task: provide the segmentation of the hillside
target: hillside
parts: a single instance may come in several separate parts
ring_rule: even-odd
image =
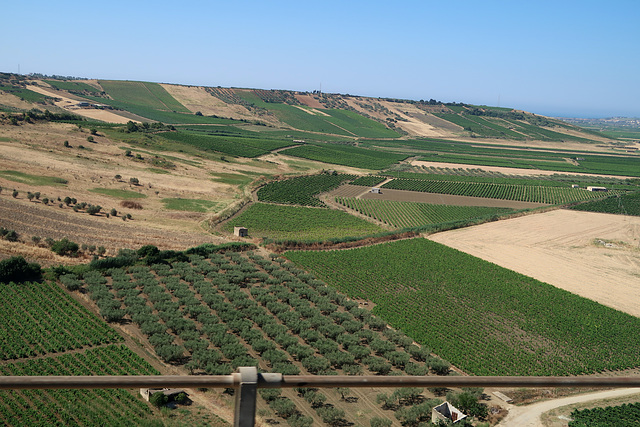
[[[48,79],[31,79],[3,73],[0,77],[0,91],[5,94],[0,103],[9,106],[17,106],[19,100],[50,103],[83,116],[114,123],[121,123],[125,120],[158,121],[169,124],[245,125],[249,122],[276,128],[303,131],[317,136],[322,135],[347,138],[372,138],[429,137],[453,139],[480,138],[490,140],[540,141],[567,142],[604,142],[608,140],[606,136],[557,120],[512,109],[469,105],[460,103],[446,104],[433,100],[417,101],[314,92],[189,86],[126,81],[93,80],[67,81]],[[78,102],[87,102],[88,106],[78,107]]]
[[[157,371],[174,374],[227,373],[242,365],[256,365],[266,372],[428,375],[526,375],[636,374],[638,340],[628,327],[638,322],[637,264],[640,145],[627,131],[620,140],[611,128],[605,133],[513,109],[294,91],[185,86],[133,81],[36,79],[0,72],[0,261],[16,255],[49,268],[42,284],[83,305],[92,321],[108,321],[113,339],[98,351],[139,353]],[[258,405],[261,419],[289,425],[419,425],[439,399],[465,400],[478,420],[497,421],[503,404],[479,391],[421,389],[384,393],[379,390],[302,390],[262,393]],[[9,336],[15,356],[5,350],[3,372],[39,372],[46,368],[36,362],[41,340],[25,346],[13,335]],[[40,408],[55,407],[50,394],[6,394],[20,405],[20,414],[11,412],[11,405],[0,406],[0,421],[12,425],[19,416],[35,416],[22,402],[37,397]],[[193,409],[180,408],[178,420],[135,400],[138,420],[163,418],[166,426],[188,419],[205,422]],[[216,407],[216,414],[228,420],[230,397],[223,392],[191,390],[197,403]],[[85,426],[76,408],[59,416]],[[101,394],[101,410],[118,404]],[[248,227],[248,237],[234,236],[234,227]],[[46,357],[72,363],[76,354]],[[68,348],[88,356],[95,350]],[[5,321],[18,324],[15,312]],[[610,330],[623,339],[610,340]],[[39,285],[28,286],[37,295]]]

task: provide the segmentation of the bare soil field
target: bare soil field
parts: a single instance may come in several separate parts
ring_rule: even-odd
[[[172,231],[146,226],[142,221],[136,220],[134,211],[134,220],[122,221],[120,217],[107,218],[103,215],[93,216],[85,213],[75,212],[69,207],[45,206],[41,203],[26,202],[12,199],[11,196],[2,194],[0,198],[0,226],[17,231],[25,240],[30,241],[31,236],[48,237],[58,240],[65,237],[79,244],[103,246],[112,254],[116,253],[118,249],[125,248],[136,249],[144,245],[151,244],[163,249],[183,250],[204,243],[221,243],[222,239],[203,232],[199,233],[182,231]]]
[[[565,210],[556,210],[545,213],[488,223],[473,227],[429,235],[430,239],[574,293],[635,316],[640,316],[640,218],[635,217]]]
[[[295,97],[298,101],[307,106],[313,108],[320,109],[324,109],[325,107],[316,99],[311,95],[302,95],[296,94]]]
[[[442,205],[465,206],[502,207],[518,209],[528,209],[546,206],[546,204],[485,198],[439,194],[413,191],[388,189],[382,189],[380,194],[371,193],[367,187],[345,184],[330,193],[332,196],[341,197],[355,197],[364,199],[397,201],[404,202],[417,202]]]

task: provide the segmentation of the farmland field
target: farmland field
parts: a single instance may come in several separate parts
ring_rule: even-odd
[[[232,232],[234,226],[248,227],[250,237],[262,237],[275,239],[315,240],[368,235],[384,231],[381,227],[341,211],[319,208],[312,208],[296,206],[285,206],[260,203],[255,203],[242,213],[228,222],[225,226],[225,231]]]
[[[251,157],[256,157],[268,153],[273,150],[294,144],[290,141],[267,139],[245,138],[241,137],[208,135],[200,132],[184,132],[163,132],[161,136],[172,141],[181,142],[195,147],[204,151],[214,151],[234,156]]]
[[[0,301],[0,308],[3,314],[0,331],[1,354],[0,375],[158,375],[158,371],[125,346],[114,344],[124,340],[114,330],[71,298],[54,283],[0,283],[3,297]],[[135,392],[123,390],[36,390],[4,391],[0,392],[0,425],[75,425],[86,426],[107,424],[116,425],[140,422],[154,418],[151,408]]]
[[[635,192],[637,193],[619,195],[602,200],[583,203],[572,207],[572,209],[582,211],[608,213],[625,215],[640,216],[640,192]]]
[[[392,189],[456,195],[474,197],[492,198],[548,204],[561,204],[590,199],[602,198],[603,194],[599,192],[593,192],[578,188],[567,188],[543,186],[502,184],[463,182],[395,179],[382,185],[382,189]],[[608,194],[617,192],[613,190]]]
[[[155,417],[149,405],[134,391],[120,389],[106,390],[0,390],[0,424],[11,426],[28,425],[50,426],[54,425],[77,426],[110,425],[128,425],[153,421]],[[141,358],[124,346],[111,345],[87,350],[80,353],[73,353],[0,365],[0,375],[158,375],[159,373]]]
[[[397,228],[405,228],[418,227],[423,225],[443,223],[495,216],[514,211],[508,208],[499,208],[468,206],[439,205],[416,202],[399,202],[380,200],[349,198],[336,198],[336,202],[357,212]]]
[[[110,343],[122,342],[122,338],[106,324],[92,315],[85,309],[66,296],[60,288],[53,284],[48,283],[6,284],[0,283],[0,289],[3,297],[0,301],[0,310],[3,314],[0,331],[1,354],[0,359],[5,360],[57,353],[84,347]]]
[[[68,181],[65,179],[59,177],[49,176],[42,176],[29,174],[22,172],[10,170],[0,170],[0,177],[12,181],[32,185],[36,185],[57,186],[66,185]]]
[[[430,354],[428,349],[419,347],[403,334],[387,328],[385,323],[365,309],[285,260],[275,256],[268,260],[251,252],[241,253],[204,245],[188,251],[182,261],[168,260],[166,264],[136,265],[85,274],[82,291],[88,293],[98,306],[121,306],[124,319],[137,326],[163,361],[183,366],[195,374],[202,373],[214,375],[228,374],[239,366],[257,366],[264,372],[325,374],[333,372],[351,375],[381,373],[427,375],[431,371],[446,375],[449,365]],[[301,417],[307,421],[316,411],[319,415],[327,406],[339,409],[337,420],[366,423],[369,417],[386,414],[370,395],[357,392],[358,400],[370,409],[356,419],[349,403],[327,390],[318,391],[314,399],[303,390],[259,394],[267,415],[276,414],[291,421]],[[283,401],[294,406],[285,414],[282,409]],[[154,262],[142,259],[147,264]]]
[[[513,270],[622,311],[640,317],[640,283],[637,276],[640,254],[637,249],[640,238],[640,218],[636,217],[564,210],[556,210],[550,212],[479,225],[471,228],[449,231],[432,235],[430,239]]]
[[[166,209],[172,210],[196,212],[200,212],[202,213],[217,210],[223,207],[224,203],[209,200],[197,199],[169,198],[165,198],[161,200]]]
[[[287,252],[284,256],[351,297],[369,299],[375,303],[374,313],[468,373],[479,375],[573,375],[638,367],[637,350],[640,340],[634,329],[640,326],[640,319],[618,311],[426,239],[412,239],[351,250],[316,252]]]
[[[308,144],[303,146],[287,149],[281,152],[283,154],[328,163],[367,169],[378,170],[387,168],[395,163],[405,159],[408,155],[390,153],[386,152],[364,149],[357,147],[325,144],[319,145],[314,145]]]
[[[354,179],[355,175],[339,174],[334,175],[324,174],[296,177],[270,183],[260,188],[257,193],[258,200],[265,202],[310,206],[323,207],[326,205],[315,196],[321,193],[329,191],[337,187],[342,183]]]

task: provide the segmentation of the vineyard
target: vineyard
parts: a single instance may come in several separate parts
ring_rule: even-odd
[[[67,297],[59,287],[50,283],[0,284],[0,291],[3,296],[0,300],[0,310],[3,314],[0,327],[1,359],[6,360],[46,355],[97,345],[121,342],[122,338],[104,322],[94,317],[85,309]]]
[[[489,198],[549,204],[564,204],[579,201],[600,198],[604,195],[600,192],[593,192],[578,188],[572,188],[541,186],[506,184],[501,184],[466,182],[440,181],[401,179],[395,179],[381,186],[383,188],[465,196]],[[618,194],[619,190],[613,190],[608,193]]]
[[[398,154],[372,150],[357,147],[333,145],[328,144],[316,145],[307,144],[307,145],[291,148],[283,151],[282,154],[328,163],[367,169],[378,170],[387,168],[395,163],[406,159],[409,155]]]
[[[325,207],[326,205],[315,196],[321,193],[329,191],[337,187],[347,181],[354,179],[355,175],[337,174],[321,174],[319,175],[305,176],[297,177],[271,183],[260,188],[257,193],[258,200],[265,202],[306,206]]]
[[[640,216],[640,192],[618,195],[601,200],[588,202],[571,207],[571,209],[583,211],[594,212],[617,214],[625,215]]]
[[[287,141],[227,136],[222,136],[210,135],[199,133],[179,131],[181,132],[166,132],[159,134],[163,137],[169,140],[179,142],[193,146],[204,151],[214,151],[233,156],[246,157],[256,157],[262,155],[267,154],[272,150],[292,145],[292,141]]]
[[[637,349],[640,343],[636,328],[640,327],[639,319],[469,255],[425,239],[413,239],[344,251],[306,252],[286,252],[284,256],[351,297],[368,299],[376,304],[374,312],[393,326],[469,373],[479,375],[576,375],[638,367]]]
[[[335,199],[337,203],[369,217],[385,223],[396,228],[407,228],[418,227],[423,225],[444,223],[500,215],[514,210],[507,208],[438,205],[416,202],[402,202],[366,199],[348,198],[339,197]]]
[[[0,424],[10,426],[30,425],[37,426],[62,425],[66,426],[131,425],[150,422],[155,418],[149,405],[140,398],[135,392],[121,389],[105,390],[32,390],[0,391]],[[0,375],[159,375],[159,373],[146,362],[126,347],[121,345],[110,345],[76,353],[0,365]]]
[[[278,256],[267,259],[250,252],[244,253],[197,248],[185,261],[107,269],[101,274],[85,274],[82,287],[99,306],[117,310],[122,318],[138,326],[159,357],[166,362],[182,365],[194,374],[203,373],[214,375],[229,374],[240,366],[257,366],[264,372],[280,372],[284,374],[392,374],[425,375],[430,372],[444,374],[450,370],[447,363],[432,356],[429,349],[415,345],[412,339],[387,327],[386,323],[356,303]],[[311,417],[303,414],[313,411],[322,419],[351,422],[353,404],[325,391],[301,390],[291,391],[265,391],[260,393],[264,400],[262,405],[268,413],[287,419],[290,425],[310,425]],[[358,417],[359,424],[368,421]]]
[[[37,283],[2,283],[0,287],[3,297],[0,301],[2,316],[0,331],[0,343],[1,351],[0,375],[159,375],[155,369],[125,346],[118,344],[123,339],[102,320],[96,317],[72,299],[53,282]],[[48,426],[55,425],[85,426],[106,425],[132,425],[154,420],[155,416],[150,407],[133,391],[117,389],[113,390],[30,390],[0,391],[0,424],[9,426],[30,425]],[[70,287],[80,284],[72,282],[72,277],[62,275],[64,284]]]
[[[380,227],[364,220],[341,211],[294,206],[285,206],[260,203],[254,203],[246,210],[226,224],[224,228],[229,233],[233,232],[233,227],[238,226],[247,227],[251,237],[257,237],[273,239],[310,240],[322,240],[347,236],[363,236],[378,233],[383,231]]]
[[[569,427],[617,426],[627,426],[640,425],[640,403],[631,403],[618,406],[611,406],[604,408],[598,408],[578,410],[574,410],[571,414],[572,421],[569,422]]]

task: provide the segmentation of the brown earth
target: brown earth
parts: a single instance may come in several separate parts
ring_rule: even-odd
[[[430,239],[574,293],[635,316],[640,316],[640,281],[637,276],[640,269],[640,217],[635,217],[565,210],[555,210],[549,212],[479,225],[474,227],[444,232],[431,235]]]
[[[324,109],[325,107],[316,99],[311,95],[304,95],[296,94],[295,97],[298,101],[307,106],[313,108],[320,109]]]

